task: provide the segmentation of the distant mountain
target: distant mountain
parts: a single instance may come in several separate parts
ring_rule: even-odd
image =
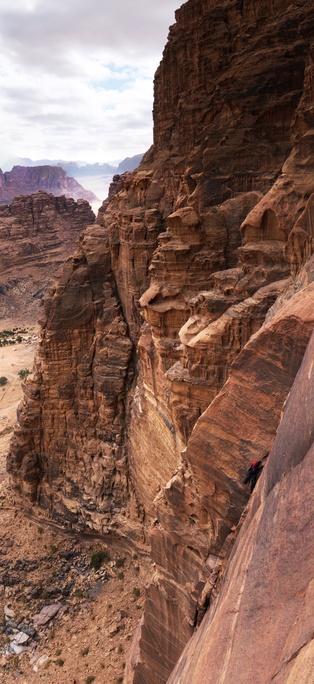
[[[56,196],[64,195],[75,200],[82,199],[92,202],[98,199],[93,192],[86,190],[72,177],[67,176],[65,170],[58,166],[44,165],[35,167],[23,166],[14,166],[12,170],[4,173],[0,170],[0,204],[10,204],[15,197],[23,195],[30,195],[39,190],[43,190]]]
[[[2,167],[5,171],[9,171],[14,166],[30,167],[45,166],[61,167],[68,175],[76,178],[82,176],[95,176],[120,174],[126,171],[133,171],[139,164],[144,154],[138,154],[132,157],[128,157],[118,163],[90,163],[83,161],[52,160],[44,159],[35,161],[29,158],[16,158],[5,162]]]
[[[124,159],[124,160],[120,162],[117,168],[117,173],[121,174],[127,171],[132,171],[136,168],[137,168],[141,161],[143,157],[143,154],[139,154],[132,157],[128,157]]]
[[[111,165],[107,163],[99,164],[100,163],[89,164],[85,164],[80,166],[75,162],[66,162],[64,161],[56,164],[61,167],[69,174],[74,177],[87,176],[91,176],[112,175],[117,172],[117,167]]]

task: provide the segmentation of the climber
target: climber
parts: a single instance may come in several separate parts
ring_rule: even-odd
[[[249,469],[248,470],[244,480],[243,479],[243,484],[248,484],[246,483],[250,482],[250,492],[252,492],[253,491],[257,481],[257,479],[262,469],[261,461],[253,461]]]

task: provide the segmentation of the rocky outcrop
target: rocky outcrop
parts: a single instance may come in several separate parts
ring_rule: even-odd
[[[41,302],[48,283],[59,267],[72,252],[78,242],[80,234],[86,226],[94,222],[95,217],[88,203],[84,200],[75,201],[62,196],[57,198],[45,192],[38,192],[30,196],[21,196],[14,199],[10,205],[0,207],[0,314],[2,319],[21,319],[33,321],[37,319]]]
[[[249,495],[241,481],[251,460],[263,458],[273,445],[282,412],[314,328],[313,198],[314,186],[312,115],[313,88],[312,34],[313,2],[229,2],[189,0],[178,11],[155,80],[154,143],[136,172],[117,179],[109,201],[99,213],[96,225],[86,229],[78,248],[49,292],[42,319],[42,337],[32,376],[28,378],[7,466],[27,506],[40,505],[48,515],[73,528],[120,536],[124,543],[138,546],[150,542],[154,574],[147,591],[145,608],[125,673],[125,684],[165,684],[187,643],[217,595]],[[180,667],[173,682],[184,677],[184,661]]]
[[[126,171],[125,173],[121,174],[113,174],[112,181],[109,186],[107,199],[104,201],[99,209],[98,219],[99,223],[102,219],[102,216],[107,209],[110,203],[117,193],[121,191],[128,174]]]
[[[94,193],[85,189],[73,178],[67,176],[66,172],[59,166],[47,166],[40,166],[30,167],[24,166],[14,166],[11,171],[3,172],[0,168],[0,205],[9,204],[16,197],[20,195],[29,195],[40,190],[59,196],[63,195],[76,200],[83,199],[90,202],[98,199]]]

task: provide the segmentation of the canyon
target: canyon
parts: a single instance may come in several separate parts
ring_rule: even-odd
[[[15,491],[22,501],[26,515],[40,516],[71,532],[118,540],[126,552],[150,557],[151,569],[142,616],[134,635],[124,674],[124,684],[232,684],[240,682],[308,684],[313,666],[313,624],[309,607],[313,588],[313,541],[309,532],[313,510],[313,455],[314,249],[313,1],[288,0],[189,0],[178,9],[155,79],[154,143],[135,172],[115,178],[108,200],[81,234],[79,244],[50,285],[40,313],[41,335],[32,373],[27,377],[6,465]],[[263,461],[263,469],[252,497],[242,479],[253,460]]]

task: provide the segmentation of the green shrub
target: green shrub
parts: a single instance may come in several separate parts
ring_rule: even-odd
[[[23,379],[29,375],[30,374],[30,370],[28,369],[20,369],[22,370],[18,371],[18,374],[21,379]]]
[[[88,675],[85,680],[85,684],[90,684],[95,680],[95,676],[92,675]]]
[[[1,376],[0,379],[0,386],[3,386],[7,384],[8,380],[5,376]]]
[[[135,597],[139,597],[141,592],[140,593],[140,589],[138,587],[134,587],[133,590],[133,594]]]
[[[108,562],[110,559],[108,552],[104,550],[100,550],[92,554],[91,558],[90,565],[94,570],[98,570],[104,562]]]
[[[84,593],[82,589],[80,588],[76,588],[74,591],[74,596],[77,598],[82,598],[84,597]]]
[[[64,660],[60,658],[59,657],[56,661],[56,664],[61,667],[64,665]]]
[[[123,567],[125,562],[125,558],[117,558],[115,562],[116,567],[118,568]]]

